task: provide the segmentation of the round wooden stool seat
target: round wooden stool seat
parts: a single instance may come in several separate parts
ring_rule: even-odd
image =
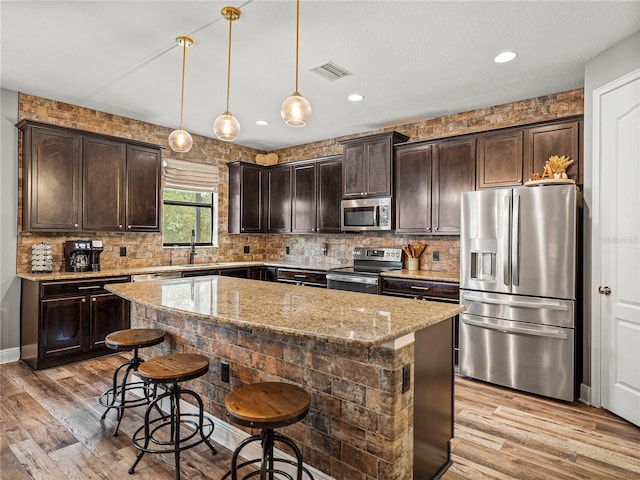
[[[164,341],[165,331],[158,329],[135,328],[133,329],[126,329],[113,332],[109,334],[105,337],[105,343],[108,348],[119,350],[130,350],[136,348],[142,348],[156,345]]]
[[[209,368],[209,358],[203,355],[195,354],[184,354],[176,353],[153,358],[140,365],[138,373],[142,378],[154,383],[178,383],[196,378],[207,372]]]
[[[237,388],[228,394],[225,400],[225,405],[229,419],[242,426],[261,429],[260,433],[249,436],[239,443],[233,453],[230,469],[221,479],[239,480],[240,471],[253,464],[260,464],[260,470],[249,471],[241,480],[246,480],[259,475],[260,480],[279,478],[287,478],[293,480],[294,476],[281,468],[279,464],[287,464],[296,468],[295,480],[303,480],[303,473],[311,480],[313,476],[303,463],[302,453],[292,439],[273,430],[295,423],[303,419],[309,411],[310,403],[309,394],[299,386],[281,382],[261,382]],[[241,451],[252,442],[259,442],[262,449],[261,457],[238,463]],[[274,444],[277,442],[287,445],[294,454],[295,460],[274,456]]]
[[[205,443],[213,454],[217,452],[209,439],[214,429],[213,419],[204,415],[203,401],[198,393],[180,385],[180,383],[202,376],[209,371],[209,358],[203,355],[195,354],[174,353],[153,358],[142,363],[138,369],[138,374],[143,380],[157,386],[163,384],[165,392],[155,397],[146,410],[143,424],[132,436],[133,445],[140,451],[128,472],[132,474],[145,453],[160,454],[174,453],[175,460],[176,480],[180,480],[180,452]],[[197,413],[189,413],[182,410],[181,401],[190,398],[190,403],[197,408]],[[158,418],[150,418],[154,408],[162,412]],[[165,405],[167,412],[162,411],[160,405]]]
[[[105,419],[111,409],[117,410],[117,423],[112,435],[117,436],[120,424],[123,417],[124,409],[150,404],[156,392],[154,387],[150,386],[149,381],[131,381],[130,376],[137,371],[144,360],[139,357],[138,350],[141,348],[154,346],[164,342],[165,332],[159,329],[135,328],[116,331],[109,334],[105,337],[105,344],[108,348],[122,352],[132,350],[133,354],[131,359],[121,364],[114,372],[111,388],[101,394],[99,402],[107,408],[101,418]],[[138,396],[131,396],[128,394],[138,392]]]
[[[232,421],[241,425],[256,428],[278,428],[295,423],[304,418],[310,408],[310,395],[302,388],[291,384],[280,382],[262,382],[241,387],[230,392],[225,399],[225,406],[227,410],[227,414]]]

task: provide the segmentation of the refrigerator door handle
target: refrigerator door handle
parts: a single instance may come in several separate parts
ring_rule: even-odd
[[[511,248],[512,258],[511,256],[512,278],[512,285],[517,286],[519,285],[519,259],[520,227],[519,223],[520,215],[520,197],[518,194],[514,194],[513,209],[513,238]]]
[[[517,300],[496,299],[464,294],[462,296],[462,300],[472,301],[482,303],[501,305],[516,307],[538,309],[544,309],[562,311],[566,311],[570,308],[566,305],[561,303],[551,303],[542,301],[538,302],[530,302]]]
[[[461,318],[461,321],[465,324],[481,328],[497,331],[501,333],[511,333],[522,334],[531,336],[546,337],[561,339],[567,339],[567,334],[559,330],[549,330],[545,331],[531,328],[496,325],[481,321],[477,321],[466,318]]]
[[[511,230],[510,225],[511,195],[505,195],[501,221],[502,243],[502,255],[503,277],[504,286],[511,286],[510,267],[510,247],[509,249],[510,241],[509,235]]]

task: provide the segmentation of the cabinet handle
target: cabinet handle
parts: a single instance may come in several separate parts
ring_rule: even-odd
[[[429,291],[430,289],[430,287],[425,287],[413,285],[411,285],[410,288],[414,290]]]
[[[92,299],[92,302],[96,302],[97,300],[94,296]]]
[[[307,278],[307,275],[301,274],[294,274],[294,277],[297,278]]]
[[[75,225],[74,223],[74,228],[78,228],[79,225],[76,223]]]
[[[78,290],[86,290],[99,289],[102,287],[99,285],[94,285],[90,286],[80,286],[79,285]]]
[[[128,225],[127,228],[130,229],[132,228],[131,225]]]
[[[122,229],[123,227],[123,225],[121,224],[117,226],[119,227],[117,228]]]
[[[84,297],[81,301],[82,303],[86,303],[86,299]]]

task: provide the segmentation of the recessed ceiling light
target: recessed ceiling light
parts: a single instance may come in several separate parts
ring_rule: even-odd
[[[507,51],[499,54],[494,58],[494,62],[499,63],[503,63],[508,62],[516,58],[517,54],[517,53],[511,51]]]
[[[262,126],[269,125],[269,122],[265,120],[259,120],[255,122],[257,125]]]
[[[348,96],[348,100],[354,102],[358,102],[364,99],[364,96],[360,94],[355,93]]]

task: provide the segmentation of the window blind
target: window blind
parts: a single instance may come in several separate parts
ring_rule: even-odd
[[[214,165],[183,161],[175,159],[168,158],[163,160],[164,187],[168,188],[185,190],[203,192],[217,192],[219,179],[218,171],[218,167]]]

